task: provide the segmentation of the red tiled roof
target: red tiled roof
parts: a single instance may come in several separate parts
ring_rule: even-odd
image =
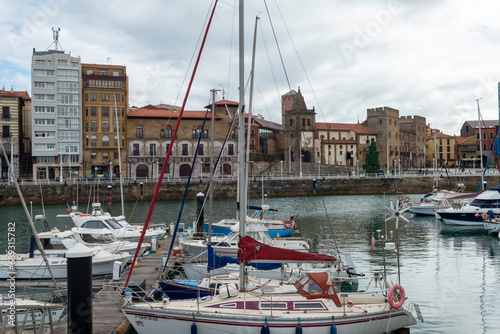
[[[475,136],[471,136],[469,137],[460,137],[456,138],[456,142],[457,144],[461,144],[473,138],[475,138]]]
[[[178,118],[180,111],[163,109],[148,105],[147,107],[140,108],[133,110],[129,110],[127,114],[128,117],[143,118]],[[183,119],[202,119],[205,117],[206,111],[191,111],[185,110],[183,115]],[[214,119],[222,119],[222,116],[215,115]],[[207,117],[211,118],[211,112],[208,112]]]
[[[239,103],[234,101],[226,100],[220,100],[215,102],[215,105],[218,106],[222,105],[222,106],[226,105],[231,106],[239,106]],[[210,104],[204,107],[205,108],[211,108],[212,104]]]
[[[437,133],[436,136],[436,138],[455,138],[455,136],[448,135],[443,133]],[[433,137],[435,136],[431,136],[431,140]]]
[[[336,123],[318,123],[317,121],[316,125],[316,129],[319,130],[324,130],[345,131],[353,131],[357,133],[364,134],[370,134],[375,135],[378,133],[376,132],[366,128],[359,124]]]
[[[20,96],[25,100],[31,100],[31,99],[27,91],[20,91],[0,90],[0,96],[10,96],[14,97],[16,96]]]

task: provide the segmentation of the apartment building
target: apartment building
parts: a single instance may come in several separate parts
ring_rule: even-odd
[[[74,57],[69,53],[59,50],[37,51],[34,48],[32,57],[31,76],[32,100],[32,148],[34,179],[55,179],[59,180],[82,176],[82,139],[81,124],[82,120],[81,107],[81,88],[80,84],[81,72],[81,62],[79,57]]]
[[[126,145],[127,139],[128,80],[125,66],[93,64],[82,64],[82,98],[83,152],[83,174],[87,177],[110,177],[110,175],[127,177],[127,149]],[[120,169],[120,156],[122,169]]]

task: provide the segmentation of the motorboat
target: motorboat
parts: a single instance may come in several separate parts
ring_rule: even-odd
[[[103,249],[112,253],[125,252],[133,253],[137,250],[138,242],[134,242],[123,240],[118,240],[114,234],[108,229],[93,229],[81,227],[74,227],[70,230],[74,233],[74,238],[79,242],[90,248],[95,247],[100,247]],[[150,249],[151,249],[151,245],[148,243],[142,243],[139,254],[140,256]]]
[[[490,187],[480,194],[476,196],[474,200],[469,204],[462,206],[453,206],[449,208],[436,211],[436,217],[443,220],[447,224],[453,225],[476,226],[483,226],[483,219],[482,215],[492,210],[493,214],[500,214],[500,186],[493,187]]]
[[[415,215],[430,216],[434,216],[436,210],[443,209],[450,207],[449,199],[459,195],[460,193],[455,191],[443,190],[436,190],[427,194],[421,198],[420,202],[414,203],[409,203],[409,208]]]
[[[137,226],[127,225],[124,217],[119,215],[119,221],[108,212],[104,212],[101,208],[99,203],[93,203],[93,209],[91,214],[76,212],[71,212],[69,215],[76,227],[95,229],[109,229],[115,236],[119,240],[124,240],[137,242],[140,238],[142,230],[142,226]],[[157,228],[150,228],[145,232],[145,237],[150,240],[155,236],[157,240],[161,240],[166,235],[166,230],[159,227]]]
[[[17,279],[50,279],[51,275],[33,237],[32,236],[29,253],[7,254],[0,255],[0,279],[6,279],[13,277]],[[63,278],[67,278],[67,260],[65,256],[66,252],[79,244],[72,231],[61,231],[54,229],[50,231],[38,233],[38,236],[43,247],[52,272],[56,279]],[[99,247],[94,247],[92,258],[92,275],[97,276],[112,273],[113,267],[113,262],[118,261],[123,263],[127,263],[131,257],[131,254],[126,252],[114,253],[109,252]]]
[[[278,210],[272,209],[267,205],[263,205],[255,211],[253,215],[247,218],[247,222],[252,223],[261,223],[266,225],[267,229],[267,234],[272,238],[287,237],[291,236],[297,225],[296,220],[296,215],[291,217],[290,219],[283,220],[275,219],[273,215],[272,219],[269,216]],[[222,219],[221,221],[214,223],[204,223],[204,229],[207,234],[210,226],[213,235],[227,235],[231,233],[233,227],[238,223],[238,219]]]

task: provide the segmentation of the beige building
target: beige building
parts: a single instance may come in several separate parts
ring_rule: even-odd
[[[12,90],[6,90],[3,87],[0,91],[0,123],[1,139],[9,161],[13,168],[16,178],[20,176],[20,158],[21,154],[24,150],[22,147],[23,143],[22,138],[22,132],[23,116],[25,104],[25,100],[29,100],[29,96],[27,92],[20,92]],[[1,173],[1,179],[6,180],[10,180],[14,176],[9,172],[7,161],[4,156],[2,151],[0,151]]]
[[[150,105],[140,108],[128,110],[127,135],[127,142],[128,156],[127,161],[128,175],[133,178],[158,178],[163,166],[179,114],[179,110],[165,109],[157,106]],[[170,177],[188,177],[190,172],[200,133],[202,136],[193,173],[194,177],[208,176],[210,172],[210,152],[211,128],[210,124],[211,112],[201,111],[190,111],[186,110],[183,115],[168,165],[165,173]],[[214,138],[214,155],[216,159],[220,152],[238,106],[237,102],[222,100],[215,103],[214,125],[215,129]],[[215,177],[237,175],[237,143],[236,130],[238,125],[236,120],[222,154],[221,161],[215,173]],[[201,126],[206,115],[207,119],[204,128]],[[210,104],[206,109],[212,109]]]
[[[432,168],[437,162],[437,167],[439,168],[443,166],[454,167],[456,163],[456,158],[455,154],[456,148],[456,137],[442,133],[437,133],[434,141],[434,136],[429,136],[427,139],[427,145],[426,149],[427,153],[427,166]]]
[[[82,99],[83,149],[83,174],[87,177],[106,177],[110,175],[128,177],[126,164],[127,158],[127,130],[128,92],[128,79],[125,66],[93,64],[82,64]],[[119,145],[122,164],[122,169],[119,168],[119,160],[118,147]]]

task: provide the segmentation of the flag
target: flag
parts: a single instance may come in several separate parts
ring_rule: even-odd
[[[373,233],[371,237],[372,247],[372,251],[374,251],[375,247],[376,240],[375,239],[373,235]]]

